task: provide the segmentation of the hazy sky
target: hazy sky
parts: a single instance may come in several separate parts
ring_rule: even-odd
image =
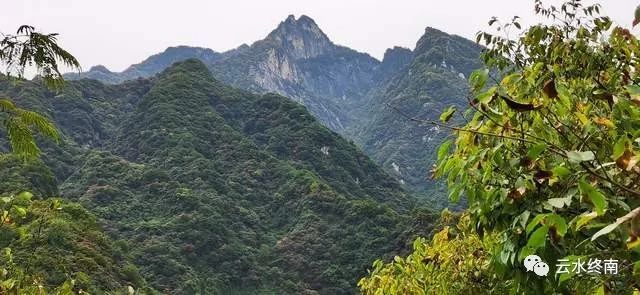
[[[239,0],[217,1],[191,0],[170,1],[148,0],[12,0],[3,2],[0,14],[0,32],[13,32],[19,25],[30,24],[45,32],[59,32],[61,44],[77,57],[85,70],[96,64],[102,64],[114,71],[121,71],[129,65],[140,61],[152,54],[163,51],[167,46],[186,45],[207,47],[217,51],[223,51],[263,38],[290,14],[298,15],[305,14],[313,18],[321,28],[334,42],[381,58],[386,48],[396,45],[413,48],[427,25],[472,39],[476,32],[487,27],[487,22],[491,16],[506,17],[518,15],[533,23],[539,20],[533,16],[533,0],[420,0],[322,0],[318,1],[296,0],[265,0],[255,1]],[[626,0],[602,0],[603,10],[617,22],[629,27],[636,6],[640,1]],[[560,2],[548,0],[544,3]]]

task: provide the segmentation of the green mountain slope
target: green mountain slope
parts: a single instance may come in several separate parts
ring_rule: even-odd
[[[116,74],[116,78],[103,77],[98,70],[76,75],[69,78],[90,77],[109,83],[153,75],[173,63],[191,57],[202,60],[217,79],[238,88],[257,93],[274,92],[288,97],[305,106],[319,122],[355,142],[385,170],[403,184],[403,188],[426,200],[444,205],[446,197],[435,182],[428,181],[428,172],[433,162],[433,151],[442,140],[442,132],[429,126],[419,126],[407,121],[386,106],[390,104],[422,118],[434,119],[449,104],[466,105],[466,79],[472,71],[481,66],[479,55],[482,48],[471,41],[430,28],[426,30],[413,51],[405,48],[394,47],[387,50],[381,62],[368,55],[333,43],[310,17],[303,15],[296,19],[292,14],[263,39],[224,53],[212,53],[201,48],[182,46],[171,48],[131,67],[140,71],[129,70]]]
[[[451,105],[456,105],[460,109],[466,109],[467,83],[466,77],[473,71],[482,67],[479,57],[482,47],[473,42],[457,36],[450,35],[432,28],[427,28],[423,36],[416,45],[411,62],[382,86],[370,92],[371,101],[357,112],[356,116],[362,120],[346,131],[346,136],[354,139],[371,157],[411,190],[418,193],[422,198],[431,199],[434,206],[446,206],[446,198],[439,188],[439,184],[429,180],[429,171],[435,162],[435,152],[448,131],[433,126],[410,121],[404,116],[428,120],[437,120],[442,111]]]
[[[15,279],[19,271],[29,276],[24,283],[30,285],[36,283],[44,286],[48,290],[61,285],[68,280],[74,280],[74,290],[82,290],[95,294],[126,294],[129,286],[144,293],[154,293],[146,287],[146,283],[131,260],[128,245],[125,241],[115,241],[104,232],[96,217],[78,204],[63,201],[59,207],[52,207],[52,198],[43,199],[44,196],[55,196],[57,192],[55,180],[52,173],[42,162],[24,163],[10,157],[0,159],[0,176],[3,180],[0,186],[0,196],[7,198],[25,190],[35,192],[35,196],[32,202],[22,199],[11,199],[12,204],[17,204],[26,209],[24,217],[13,220],[3,217],[3,223],[0,227],[0,249],[11,248],[10,257],[4,252],[0,255],[0,267]],[[5,273],[1,273],[0,277],[4,282]]]
[[[227,87],[215,80],[204,64],[194,59],[173,66],[152,79],[141,79],[117,85],[106,85],[90,80],[72,81],[62,94],[49,93],[33,82],[7,87],[20,104],[38,109],[56,121],[65,136],[61,147],[44,142],[45,158],[60,185],[60,195],[81,204],[93,213],[111,236],[129,242],[134,263],[151,286],[165,293],[280,294],[352,294],[357,278],[363,275],[372,260],[403,248],[412,234],[404,230],[417,221],[408,217],[413,203],[396,182],[378,167],[356,147],[322,125],[299,104],[275,94],[256,95]]]

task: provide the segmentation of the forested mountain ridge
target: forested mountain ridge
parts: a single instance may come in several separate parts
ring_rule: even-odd
[[[4,86],[3,90],[16,98],[16,102],[42,112],[54,120],[64,135],[61,147],[44,142],[44,160],[55,174],[63,197],[79,203],[94,213],[109,235],[130,243],[132,259],[151,286],[160,291],[172,293],[215,292],[231,293],[287,293],[318,292],[322,294],[348,294],[354,292],[354,283],[373,258],[402,249],[412,234],[406,231],[414,221],[409,216],[413,201],[403,191],[398,184],[356,148],[322,125],[299,104],[275,94],[257,95],[225,86],[217,81],[201,61],[188,60],[173,66],[152,79],[139,79],[116,85],[105,85],[94,80],[72,81],[60,95],[49,92],[33,81]]]
[[[360,122],[354,125],[346,131],[346,137],[354,139],[371,157],[410,189],[441,206],[446,204],[446,196],[438,188],[438,183],[430,180],[429,171],[434,163],[437,149],[448,132],[432,125],[409,121],[408,117],[429,121],[437,121],[442,111],[452,105],[464,110],[469,106],[466,99],[468,92],[467,79],[472,71],[483,68],[479,56],[483,48],[472,41],[431,28],[427,28],[424,34],[417,43],[408,65],[403,67],[384,84],[369,93],[370,101],[356,112],[356,117],[362,118]]]
[[[94,67],[87,72],[66,74],[67,79],[87,78],[100,80],[106,83],[116,83],[140,77],[150,77],[175,62],[191,58],[197,58],[204,62],[219,80],[239,88],[259,93],[274,92],[289,97],[306,106],[323,124],[336,131],[342,130],[348,125],[351,118],[348,113],[349,107],[344,106],[359,103],[370,88],[374,86],[376,77],[385,76],[378,73],[379,61],[368,55],[333,43],[310,17],[303,15],[297,19],[291,14],[263,39],[255,42],[251,46],[244,45],[223,53],[217,53],[207,49],[182,46],[169,48],[164,52],[153,56],[121,73],[112,73],[103,67]]]
[[[97,70],[67,77],[75,79],[79,77],[95,78],[108,83],[154,74],[169,63],[192,57],[202,60],[209,68],[217,79],[242,89],[258,93],[275,92],[291,98],[305,106],[321,123],[356,143],[380,165],[402,183],[404,187],[424,199],[437,201],[439,207],[444,204],[446,197],[434,188],[438,185],[427,179],[428,171],[433,163],[432,152],[442,139],[437,130],[413,124],[386,106],[390,103],[408,110],[410,114],[425,116],[431,120],[450,104],[465,105],[466,79],[471,71],[481,67],[479,55],[482,48],[471,41],[428,27],[413,50],[397,47],[387,49],[381,62],[367,55],[333,43],[310,17],[302,15],[297,19],[292,15],[279,24],[266,38],[221,54],[199,48],[180,46],[154,56],[130,68],[155,70],[146,72],[129,70],[111,77],[105,77]],[[406,105],[403,100],[414,100]],[[208,51],[209,55],[197,54]]]
[[[182,61],[191,58],[197,58],[208,64],[212,63],[223,58],[226,55],[219,53],[207,48],[184,46],[168,47],[164,52],[153,55],[141,62],[130,66],[122,72],[113,72],[101,65],[94,66],[85,72],[75,73],[73,72],[64,74],[65,79],[70,80],[85,79],[93,79],[112,84],[118,84],[128,80],[150,77],[164,70],[176,62]],[[234,50],[227,52],[227,55],[234,54]]]

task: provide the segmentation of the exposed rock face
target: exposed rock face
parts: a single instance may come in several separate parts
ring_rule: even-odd
[[[273,41],[283,50],[290,56],[295,59],[310,58],[329,53],[336,47],[309,16],[302,15],[297,21],[293,15],[289,15],[285,21],[281,22],[279,26],[267,36],[266,40]]]
[[[380,62],[367,54],[362,53],[334,44],[310,17],[302,15],[297,19],[292,14],[264,39],[256,42],[242,53],[209,65],[219,79],[236,86],[258,92],[275,92],[289,97],[306,106],[323,124],[336,131],[342,131],[352,120],[349,113],[352,105],[358,104],[370,88],[374,86],[374,72]]]

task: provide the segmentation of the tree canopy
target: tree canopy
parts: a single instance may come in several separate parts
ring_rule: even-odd
[[[0,34],[0,65],[4,66],[6,75],[1,77],[9,79],[15,77],[22,78],[26,68],[34,67],[47,85],[54,89],[60,89],[64,81],[59,68],[60,63],[66,66],[79,69],[80,65],[76,58],[57,44],[57,34],[45,34],[37,32],[33,26],[23,25],[18,28],[16,34]],[[35,142],[33,131],[36,131],[55,140],[59,140],[59,135],[56,129],[47,118],[35,112],[18,107],[8,98],[0,98],[0,116],[3,120],[6,133],[13,153],[24,159],[36,157],[41,153]]]
[[[640,78],[638,74],[640,43],[627,29],[613,26],[611,19],[599,15],[600,5],[585,6],[580,0],[565,1],[561,6],[544,6],[539,0],[535,2],[535,12],[549,20],[545,22],[522,31],[518,16],[504,24],[495,18],[489,22],[500,34],[480,32],[477,40],[488,47],[482,56],[486,67],[473,73],[470,78],[469,110],[461,114],[460,125],[453,124],[455,109],[451,108],[444,112],[440,122],[429,122],[453,130],[453,137],[440,147],[434,175],[447,180],[450,198],[455,201],[466,197],[471,225],[477,237],[494,239],[490,260],[497,279],[513,293],[595,292],[631,293],[640,289],[640,165]],[[617,275],[590,275],[571,273],[556,274],[555,261],[564,260],[573,263],[591,259],[616,259],[620,268]],[[547,277],[540,278],[526,270],[522,265],[524,258],[533,253],[550,263],[551,271]],[[406,275],[393,275],[390,279],[399,280]],[[521,32],[516,39],[507,38],[517,32]],[[426,291],[438,285],[426,285]],[[382,271],[375,267],[372,275]],[[394,262],[386,268],[396,267]]]

